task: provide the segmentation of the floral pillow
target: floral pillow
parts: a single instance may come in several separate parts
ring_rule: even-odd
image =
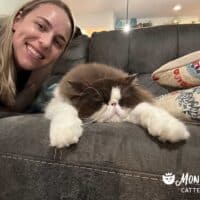
[[[168,111],[173,115],[176,117],[180,118],[178,119],[191,120],[196,120],[200,121],[200,86],[192,88],[183,90],[178,90],[156,98],[155,103],[156,105],[166,109]]]
[[[189,88],[200,85],[200,51],[196,51],[194,52],[186,55],[162,65],[160,68],[153,72],[152,77],[153,80],[162,85],[174,87],[179,88]]]

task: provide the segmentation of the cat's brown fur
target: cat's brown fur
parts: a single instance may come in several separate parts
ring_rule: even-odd
[[[69,72],[64,76],[60,83],[60,95],[65,99],[69,99],[72,103],[77,109],[80,117],[88,117],[91,115],[101,107],[102,103],[109,103],[107,102],[110,98],[110,94],[112,87],[118,87],[122,88],[122,95],[127,96],[122,99],[121,103],[126,107],[135,107],[139,103],[144,102],[142,101],[152,102],[152,94],[137,84],[133,75],[131,76],[119,69],[103,64],[90,63],[88,64],[82,64],[75,67]],[[105,102],[99,102],[103,100]]]
[[[152,97],[151,93],[141,87],[136,83],[134,75],[129,75],[122,71],[103,64],[96,64],[92,63],[77,66],[65,75],[56,89],[55,88],[54,96],[46,107],[45,114],[46,117],[51,120],[50,131],[50,145],[61,148],[78,142],[83,132],[83,119],[85,118],[89,119],[89,122],[123,122],[125,121],[137,124],[147,129],[152,136],[157,136],[162,141],[166,141],[175,142],[187,139],[190,135],[187,129],[182,122],[179,121],[164,110],[152,104]]]

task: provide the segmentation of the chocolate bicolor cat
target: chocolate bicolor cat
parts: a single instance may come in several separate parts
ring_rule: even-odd
[[[154,105],[152,94],[138,85],[136,80],[135,75],[130,75],[118,69],[102,64],[90,63],[88,64],[82,64],[75,67],[64,76],[58,85],[54,92],[54,96],[46,107],[45,114],[46,117],[51,120],[50,127],[50,145],[59,148],[65,147],[78,142],[83,132],[83,120],[86,119],[97,122],[119,122],[128,121],[146,128],[151,135],[158,137],[159,140],[166,141],[175,142],[189,138],[189,132],[183,123],[171,115],[165,110]]]

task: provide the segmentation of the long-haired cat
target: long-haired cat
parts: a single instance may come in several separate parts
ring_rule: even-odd
[[[149,92],[138,85],[134,75],[130,75],[118,69],[102,64],[91,63],[89,64],[82,64],[75,67],[63,77],[54,92],[54,96],[47,106],[45,112],[46,117],[51,120],[50,129],[50,145],[59,148],[73,144],[78,142],[83,132],[83,119],[89,119],[90,121],[103,122],[121,122],[126,121],[138,124],[147,129],[152,136],[157,136],[162,141],[166,141],[175,142],[189,138],[189,133],[184,124],[161,108],[156,107],[153,103],[153,95]]]

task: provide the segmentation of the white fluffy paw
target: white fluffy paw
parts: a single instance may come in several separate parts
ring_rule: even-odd
[[[151,125],[147,128],[150,134],[154,136],[158,136],[158,139],[163,142],[168,141],[173,143],[179,141],[188,139],[190,135],[186,127],[183,123],[176,119],[171,116],[169,116],[169,120],[167,121],[164,120],[164,121],[161,120],[155,124]]]
[[[62,115],[57,117],[54,117],[51,122],[50,129],[50,146],[56,147],[59,148],[68,147],[72,144],[78,143],[79,139],[81,136],[83,131],[82,127],[82,123],[80,119],[78,118],[70,119],[65,117],[63,121]]]
[[[139,124],[147,129],[150,135],[158,137],[161,141],[177,142],[181,140],[186,140],[190,135],[185,125],[180,121],[171,115],[166,111],[162,109],[145,102],[137,105],[130,114],[127,120],[133,123]]]

